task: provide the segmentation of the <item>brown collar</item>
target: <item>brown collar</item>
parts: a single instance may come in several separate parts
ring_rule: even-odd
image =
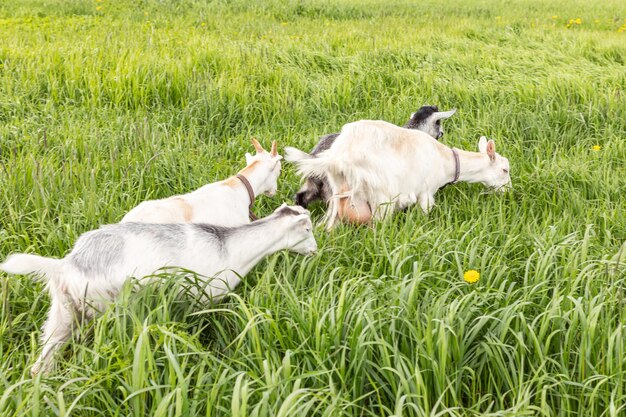
[[[455,172],[454,179],[451,181],[443,185],[441,188],[443,188],[447,186],[455,183],[458,181],[460,174],[460,162],[458,153],[456,149],[452,148],[450,148],[453,154],[455,161]]]
[[[241,174],[237,174],[236,176],[244,185],[248,193],[250,201],[249,208],[249,217],[251,221],[255,221],[259,218],[253,213],[252,208],[254,204],[255,197],[254,192],[247,178]]]
[[[451,182],[452,184],[457,182],[459,178],[460,174],[460,162],[458,153],[456,149],[452,148],[451,149],[455,159],[455,175],[453,181]]]

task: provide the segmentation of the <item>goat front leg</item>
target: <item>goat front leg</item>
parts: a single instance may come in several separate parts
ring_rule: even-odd
[[[331,196],[328,200],[328,209],[326,219],[326,230],[330,231],[335,227],[335,223],[340,219],[340,199],[351,196],[351,192],[348,191],[348,186],[342,178],[337,178],[332,175],[327,175],[328,185],[331,192]]]
[[[425,214],[428,214],[434,205],[434,195],[427,193],[422,193],[418,195],[418,202],[421,208]]]
[[[73,323],[75,316],[73,312],[63,303],[63,299],[57,296],[53,296],[51,305],[47,320],[43,327],[42,339],[43,347],[40,355],[31,369],[31,374],[33,377],[42,372],[45,374],[49,372],[53,363],[53,356],[68,339],[71,335]]]
[[[337,199],[333,196],[328,202],[328,209],[326,217],[326,230],[331,231],[334,227],[339,214],[338,203]]]

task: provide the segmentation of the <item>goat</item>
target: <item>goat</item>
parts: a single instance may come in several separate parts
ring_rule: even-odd
[[[123,217],[122,222],[174,223],[185,222],[206,223],[224,226],[235,226],[248,223],[256,218],[251,211],[255,195],[264,194],[272,196],[277,192],[277,179],[280,173],[282,156],[277,154],[276,141],[272,142],[271,152],[265,151],[258,141],[253,138],[252,143],[256,150],[256,155],[245,154],[247,166],[236,175],[225,180],[205,185],[190,193],[157,200],[144,201],[130,211]]]
[[[301,176],[327,177],[333,194],[327,215],[327,228],[331,230],[338,218],[357,223],[369,222],[371,218],[380,219],[393,212],[417,203],[426,214],[434,204],[434,195],[438,189],[449,183],[458,181],[477,182],[502,191],[510,187],[509,161],[495,152],[495,141],[481,137],[478,145],[479,153],[448,148],[424,132],[402,128],[383,121],[360,121],[345,125],[332,148],[314,156],[290,147],[286,148],[286,160],[296,162]]]
[[[199,273],[204,287],[200,295],[211,301],[217,300],[239,284],[240,280],[264,257],[283,249],[306,255],[314,254],[317,248],[308,211],[298,206],[289,207],[284,204],[271,215],[261,220],[236,227],[227,227],[198,223],[155,224],[151,223],[123,223],[110,225],[82,234],[66,258],[56,259],[29,254],[12,254],[0,265],[0,269],[10,274],[37,274],[45,281],[52,300],[50,310],[42,334],[43,349],[31,371],[34,376],[41,371],[47,372],[52,364],[52,356],[69,337],[78,317],[90,318],[116,298],[125,281],[130,277],[144,277],[163,267],[179,267]]]
[[[456,112],[456,108],[446,112],[439,112],[437,106],[422,106],[417,112],[413,113],[404,127],[410,129],[416,129],[424,132],[439,140],[444,134],[441,121],[450,117]],[[307,177],[304,184],[295,196],[296,204],[306,208],[308,205],[317,200],[321,200],[327,202],[331,195],[327,180],[323,177]],[[331,148],[339,133],[334,133],[323,136],[311,152],[310,155],[317,155],[322,152]]]

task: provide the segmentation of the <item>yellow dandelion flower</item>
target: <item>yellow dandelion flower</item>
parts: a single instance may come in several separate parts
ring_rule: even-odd
[[[599,145],[593,145],[592,148],[593,151],[599,151],[601,150],[601,146]]]
[[[582,24],[582,20],[581,18],[577,18],[575,21],[575,23],[579,25]]]
[[[96,9],[96,11],[98,11],[102,10],[102,6],[97,6]]]
[[[471,284],[475,283],[479,280],[480,276],[479,272],[475,270],[469,270],[464,273],[463,277],[465,281]]]
[[[496,16],[496,19],[499,20],[503,17],[500,16]]]
[[[550,17],[553,19],[557,19],[558,17],[558,15],[554,15]]]
[[[596,23],[600,23],[600,20],[599,19],[595,19],[594,22]]]

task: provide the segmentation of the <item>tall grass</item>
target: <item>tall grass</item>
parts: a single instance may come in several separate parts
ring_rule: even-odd
[[[81,233],[118,220],[139,201],[187,191],[232,174],[242,167],[251,136],[308,149],[321,134],[337,131],[343,123],[362,118],[380,118],[399,123],[425,102],[460,110],[446,125],[445,143],[474,149],[480,134],[495,138],[498,152],[510,159],[514,189],[506,195],[488,195],[477,184],[449,187],[437,194],[438,205],[427,217],[413,208],[373,227],[340,227],[330,235],[318,229],[319,255],[309,259],[281,252],[260,263],[231,297],[218,305],[204,305],[179,293],[180,276],[163,274],[159,283],[141,287],[130,282],[118,301],[77,334],[59,359],[58,369],[49,376],[29,378],[49,300],[42,285],[27,277],[0,277],[0,411],[1,415],[416,416],[618,416],[626,414],[625,324],[626,254],[625,178],[626,142],[626,54],[625,9],[621,2],[507,2],[475,0],[461,4],[432,2],[283,1],[144,2],[11,0],[0,4],[0,256],[19,251],[62,257]],[[261,197],[257,210],[262,216],[293,195],[300,183],[292,168],[285,163],[277,198]],[[481,272],[480,282],[469,286],[461,277],[470,268]],[[321,219],[322,207],[313,208],[314,218]]]

